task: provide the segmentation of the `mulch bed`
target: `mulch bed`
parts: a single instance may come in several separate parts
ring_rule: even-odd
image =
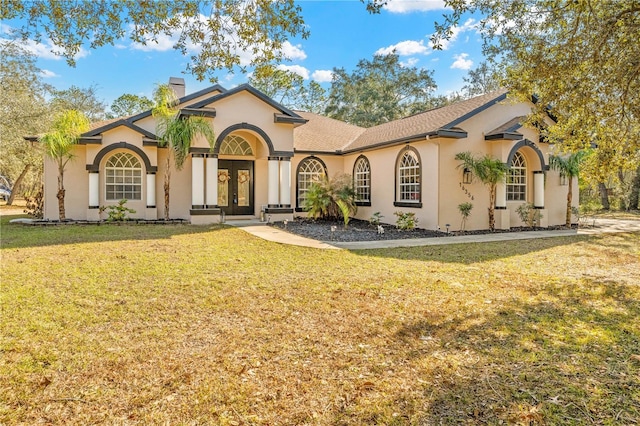
[[[342,222],[326,220],[316,220],[305,218],[297,218],[293,221],[283,222],[275,222],[270,225],[301,236],[321,241],[355,242],[362,241],[393,240],[400,239],[433,238],[466,235],[476,235],[498,233],[544,230],[555,230],[566,229],[566,226],[555,226],[546,228],[538,227],[514,227],[509,230],[495,230],[453,231],[449,232],[416,228],[412,230],[401,230],[390,224],[382,224],[385,233],[378,234],[377,226],[372,225],[367,221],[352,219],[346,229]],[[573,225],[572,229],[577,229],[577,225]]]

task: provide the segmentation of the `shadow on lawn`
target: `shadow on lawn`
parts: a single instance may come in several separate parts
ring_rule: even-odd
[[[437,312],[425,319],[404,324],[395,336],[399,348],[411,347],[405,355],[416,370],[431,370],[430,377],[420,381],[422,394],[433,396],[428,407],[421,406],[404,418],[410,424],[456,424],[467,422],[474,424],[606,424],[634,424],[640,417],[640,362],[636,358],[640,353],[640,329],[636,320],[640,317],[640,299],[632,291],[632,287],[609,281],[582,280],[576,284],[548,284],[531,291],[528,304],[521,300],[492,307],[484,312],[447,319]],[[415,398],[405,391],[392,396],[392,403],[410,407]]]
[[[392,258],[402,260],[433,261],[451,263],[458,263],[467,265],[523,255],[556,247],[574,244],[600,238],[596,236],[577,235],[564,237],[538,238],[523,240],[502,241],[481,243],[466,243],[445,245],[410,247],[391,249],[351,250],[352,253],[363,256],[370,257]],[[632,238],[631,234],[618,234],[626,235],[628,239]]]
[[[177,235],[194,234],[199,234],[228,229],[232,227],[225,225],[198,226],[187,224],[142,224],[110,223],[79,225],[49,225],[45,226],[14,224],[8,222],[13,219],[23,217],[25,215],[9,215],[0,217],[0,233],[1,249],[7,249],[81,243],[132,240],[146,240],[170,238]]]

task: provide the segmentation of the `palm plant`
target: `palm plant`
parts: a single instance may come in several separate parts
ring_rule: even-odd
[[[75,110],[66,110],[54,120],[51,131],[39,139],[43,143],[45,154],[56,162],[58,173],[57,197],[59,210],[59,220],[63,222],[66,218],[64,201],[66,192],[64,186],[64,174],[67,163],[73,158],[73,148],[77,143],[82,133],[86,132],[89,128],[89,121],[83,113]]]
[[[347,227],[350,215],[355,214],[357,207],[355,203],[355,192],[352,185],[352,180],[350,175],[340,173],[330,180],[324,176],[318,181],[312,184],[306,194],[304,203],[304,207],[310,217],[317,218],[338,219],[341,215]]]
[[[559,171],[561,175],[566,177],[568,181],[567,205],[566,210],[566,227],[571,227],[572,205],[572,196],[573,198],[572,190],[574,177],[578,177],[580,165],[582,161],[587,155],[587,151],[578,151],[565,156],[557,156],[553,155],[549,157],[549,165],[551,169]]]
[[[156,132],[159,137],[159,146],[168,148],[168,153],[165,164],[164,187],[165,220],[169,220],[171,166],[172,160],[177,171],[181,170],[188,155],[193,139],[199,135],[205,137],[212,149],[215,142],[215,135],[212,126],[202,117],[188,117],[180,116],[177,106],[177,100],[173,91],[168,85],[159,85],[154,92],[155,106],[152,110],[152,114],[156,120]]]
[[[498,159],[492,157],[488,154],[478,158],[469,152],[462,152],[455,155],[455,159],[462,162],[458,167],[469,170],[473,176],[477,177],[483,184],[489,188],[490,195],[488,212],[489,216],[489,227],[491,231],[495,230],[495,212],[496,192],[497,184],[505,179],[508,167]]]

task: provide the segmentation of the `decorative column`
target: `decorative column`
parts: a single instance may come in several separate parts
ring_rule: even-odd
[[[147,172],[146,179],[146,208],[156,208],[156,176],[155,172]]]
[[[268,157],[268,207],[278,207],[279,201],[279,191],[278,193],[279,185],[279,162],[278,157]]]
[[[89,171],[89,208],[94,209],[99,208],[99,171]]]
[[[496,186],[496,197],[495,208],[497,209],[501,209],[503,210],[507,208],[506,205],[506,184],[503,180],[502,182],[498,182]]]
[[[289,208],[291,204],[291,163],[290,158],[281,158],[280,163],[280,206]]]
[[[209,208],[217,206],[218,202],[218,158],[213,154],[205,154],[206,178],[206,192],[205,207]]]
[[[545,178],[544,171],[533,171],[534,183],[534,207],[540,209],[544,209],[544,205],[545,195],[544,188]]]
[[[205,203],[204,200],[204,154],[194,153],[192,155],[192,208],[203,208]]]

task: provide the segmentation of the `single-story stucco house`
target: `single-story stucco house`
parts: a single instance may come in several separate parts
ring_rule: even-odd
[[[181,114],[202,116],[211,122],[216,134],[213,150],[204,139],[194,140],[183,169],[171,172],[170,216],[198,224],[217,223],[223,216],[257,218],[264,211],[274,221],[305,214],[302,209],[306,191],[322,175],[331,177],[340,172],[352,175],[359,207],[356,217],[367,220],[377,211],[383,215],[382,222],[395,223],[394,211],[414,212],[421,228],[458,230],[462,221],[457,205],[470,201],[474,206],[466,229],[488,229],[489,191],[484,185],[465,174],[454,157],[459,152],[468,151],[480,155],[489,154],[510,166],[508,180],[499,186],[496,204],[496,227],[504,229],[522,225],[515,209],[523,203],[533,203],[543,214],[541,226],[559,225],[565,222],[567,183],[557,172],[548,170],[549,145],[542,140],[536,130],[520,125],[534,104],[509,102],[506,91],[493,92],[454,104],[369,128],[362,128],[316,114],[289,110],[247,84],[228,90],[218,85],[185,96],[184,79],[172,78],[170,83],[179,98]],[[150,110],[136,115],[95,125],[82,136],[65,173],[67,217],[80,220],[99,220],[99,208],[127,199],[127,206],[137,211],[132,218],[157,219],[164,217],[163,176],[167,149],[158,146],[155,121]],[[53,220],[58,219],[56,192],[57,170],[52,160],[45,160],[44,217]],[[578,190],[575,184],[573,204],[577,205]]]

